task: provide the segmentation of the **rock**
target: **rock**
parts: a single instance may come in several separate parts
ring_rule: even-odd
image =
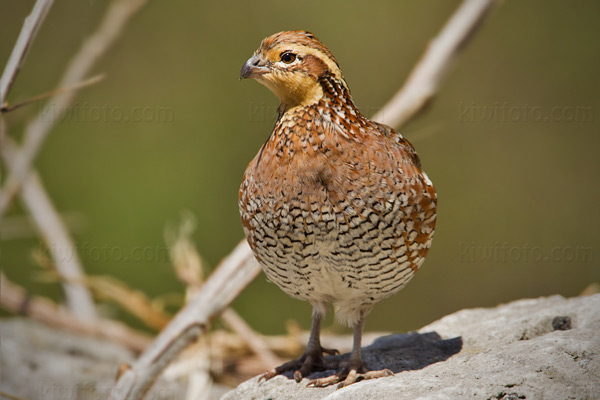
[[[516,301],[493,308],[463,310],[445,317],[423,328],[417,333],[381,337],[363,349],[366,365],[372,369],[390,368],[395,376],[359,382],[339,390],[334,387],[322,388],[307,388],[308,378],[297,384],[289,374],[258,383],[258,376],[243,383],[225,395],[221,400],[268,399],[278,400],[327,399],[475,399],[498,400],[537,399],[600,399],[600,294],[567,299],[560,296]],[[333,372],[310,375],[313,379]]]
[[[119,365],[123,363],[130,363],[136,358],[129,350],[119,345],[99,339],[58,330],[25,318],[2,318],[0,329],[1,344],[0,359],[1,376],[0,383],[0,391],[16,398],[31,400],[43,399],[48,400],[91,400],[106,399],[114,384]],[[170,380],[162,377],[155,385],[145,398],[156,400],[167,400],[184,399],[187,391],[187,383],[179,380]],[[207,399],[217,399],[226,391],[214,384],[212,390]]]

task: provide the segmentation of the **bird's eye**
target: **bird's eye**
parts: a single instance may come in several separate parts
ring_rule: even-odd
[[[296,60],[296,54],[292,53],[293,52],[285,51],[287,52],[283,52],[280,56],[281,61],[287,64],[290,64]]]

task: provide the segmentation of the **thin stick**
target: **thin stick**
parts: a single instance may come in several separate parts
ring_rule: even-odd
[[[167,325],[170,317],[162,308],[156,307],[148,297],[142,292],[131,288],[121,281],[105,276],[86,276],[85,280],[86,285],[95,293],[98,298],[105,299],[105,298],[117,303],[122,309],[138,319],[147,326],[159,331]]]
[[[413,69],[409,77],[405,83],[392,99],[378,112],[373,116],[373,120],[398,128],[403,125],[414,116],[431,100],[438,90],[441,82],[445,77],[461,51],[472,37],[477,29],[494,6],[498,4],[500,0],[465,0],[438,35],[432,41],[419,62]]]
[[[37,0],[31,12],[24,22],[23,26],[0,79],[0,106],[4,105],[12,84],[14,81],[26,56],[28,50],[35,37],[37,32],[53,3],[53,0]]]
[[[11,282],[4,274],[0,272],[0,305],[6,310],[18,314],[22,314],[51,326],[70,331],[107,339],[125,346],[137,352],[141,352],[151,343],[152,339],[149,335],[133,330],[125,325],[111,320],[100,320],[95,323],[82,322],[71,313],[58,307],[55,303],[48,299],[40,296],[33,296],[28,294],[25,289]]]
[[[266,342],[261,335],[257,334],[237,312],[231,308],[226,308],[221,314],[222,320],[236,333],[245,341],[251,350],[259,358],[266,371],[283,363],[283,361],[271,350]]]
[[[0,220],[30,171],[32,163],[39,152],[44,141],[48,134],[72,102],[76,94],[75,90],[57,93],[48,103],[36,118],[27,125],[23,145],[10,169],[6,182],[0,194]],[[116,0],[110,4],[97,30],[84,43],[69,64],[60,82],[57,87],[69,87],[83,80],[98,58],[107,51],[119,35],[130,18],[145,4],[147,0],[136,0],[120,1]],[[49,118],[46,114],[47,110],[51,110],[54,118]]]
[[[15,104],[3,106],[0,107],[0,112],[4,113],[12,111],[24,106],[56,95],[66,91],[71,91],[78,90],[85,87],[90,86],[99,82],[105,78],[104,74],[100,74],[71,86],[57,89],[37,95]]]

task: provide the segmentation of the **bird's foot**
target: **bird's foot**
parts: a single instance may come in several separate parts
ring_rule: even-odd
[[[344,367],[341,371],[328,377],[311,380],[307,386],[310,387],[326,387],[334,384],[338,384],[337,389],[345,387],[362,380],[379,378],[393,375],[392,371],[388,369],[384,369],[376,371],[369,371],[362,365],[356,366]]]
[[[294,371],[294,378],[298,383],[306,376],[316,371],[323,371],[329,369],[336,369],[339,363],[325,359],[323,354],[334,355],[339,354],[338,350],[324,348],[320,346],[313,348],[307,348],[303,355],[295,359],[285,363],[273,369],[266,372],[259,378],[259,382],[263,380],[268,380],[276,376],[289,371]]]

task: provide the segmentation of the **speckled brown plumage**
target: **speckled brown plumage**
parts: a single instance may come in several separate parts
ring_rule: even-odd
[[[331,367],[323,357],[319,339],[320,320],[330,302],[334,304],[338,319],[355,327],[355,344],[350,363],[334,376],[312,382],[316,387],[344,380],[341,385],[353,383],[357,379],[384,376],[390,371],[366,371],[360,358],[360,338],[365,317],[375,304],[401,290],[422,264],[431,244],[436,222],[436,192],[431,182],[422,170],[418,156],[410,143],[390,127],[368,120],[356,108],[337,62],[329,50],[310,33],[302,31],[278,33],[264,40],[260,47],[242,68],[241,77],[255,78],[274,92],[281,100],[278,119],[270,136],[246,170],[239,194],[239,204],[242,222],[249,244],[268,278],[291,296],[310,302],[314,308],[311,338],[304,356],[266,374],[266,378],[291,369],[296,370],[295,378],[300,379],[316,369]]]

